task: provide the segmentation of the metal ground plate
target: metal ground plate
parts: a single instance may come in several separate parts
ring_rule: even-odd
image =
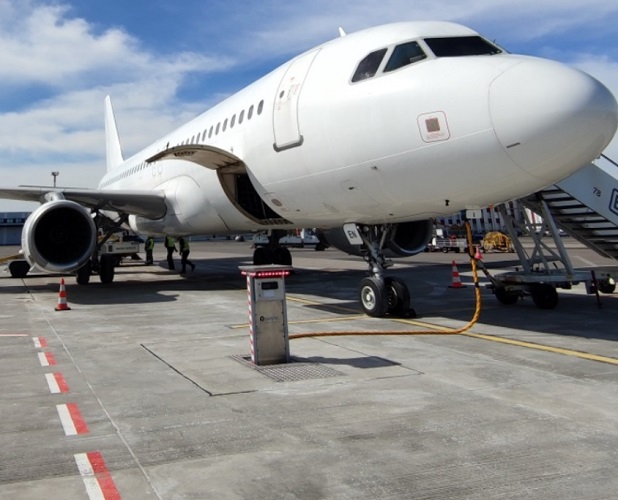
[[[297,358],[291,357],[289,363],[285,363],[268,365],[254,365],[251,361],[250,355],[232,355],[230,358],[256,371],[277,382],[287,382],[318,379],[342,376],[346,374],[333,368],[316,363],[303,362]]]

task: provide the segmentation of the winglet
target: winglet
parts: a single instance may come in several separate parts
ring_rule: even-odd
[[[346,36],[346,33],[342,27],[340,27],[338,28],[340,37],[342,37]]]
[[[106,96],[105,101],[105,127],[106,149],[107,170],[110,171],[124,161],[122,153],[113,110],[110,96]]]

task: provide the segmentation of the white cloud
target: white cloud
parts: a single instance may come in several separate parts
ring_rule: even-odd
[[[130,154],[199,112],[205,103],[179,101],[177,91],[190,73],[218,71],[232,64],[229,58],[214,58],[190,52],[162,56],[147,50],[135,39],[119,29],[108,29],[99,34],[86,20],[67,17],[68,7],[43,5],[27,0],[23,2],[4,0],[0,2],[0,78],[7,94],[12,86],[20,92],[32,96],[28,104],[11,103],[11,110],[0,114],[0,167],[4,184],[43,183],[39,174],[54,170],[72,170],[75,174],[63,175],[63,179],[79,179],[81,185],[94,186],[99,175],[88,180],[83,173],[83,162],[104,163],[103,98],[108,93],[114,96],[118,117],[126,121],[118,126],[125,133],[122,140]],[[28,88],[36,86],[46,88],[43,100]]]
[[[496,2],[492,0],[421,0],[411,3],[407,0],[358,0],[354,2],[265,0],[258,3],[247,1],[218,3],[189,1],[190,8],[166,12],[182,16],[187,26],[182,32],[185,47],[200,47],[195,50],[158,52],[125,28],[94,24],[96,20],[72,17],[70,6],[33,0],[0,0],[0,78],[7,95],[13,92],[32,97],[26,105],[12,102],[10,111],[0,111],[0,174],[5,185],[51,183],[51,170],[60,170],[59,184],[93,187],[104,170],[103,97],[112,94],[122,144],[127,156],[220,100],[222,95],[208,95],[198,100],[184,101],[180,91],[191,75],[229,72],[283,58],[338,36],[337,27],[342,26],[349,32],[381,23],[408,20],[441,19],[463,22],[506,44],[534,40],[544,36],[570,33],[576,42],[582,33],[603,35],[615,29],[618,18],[618,4],[604,0],[591,0],[585,4],[578,0],[527,0]],[[558,59],[569,61],[600,79],[618,96],[618,62],[609,58],[610,46],[595,55],[572,52],[570,47],[550,46],[539,48],[539,53],[554,53]],[[145,12],[143,16],[159,16],[162,40],[170,20],[156,10],[158,3],[154,2],[152,11]],[[44,88],[44,97],[28,93],[30,89]],[[618,158],[618,141],[607,151]],[[17,205],[0,200],[0,209]]]

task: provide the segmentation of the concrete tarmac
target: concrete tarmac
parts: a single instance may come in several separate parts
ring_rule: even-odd
[[[154,248],[161,265],[145,266],[139,261],[122,263],[112,284],[102,285],[95,277],[88,286],[77,286],[73,277],[65,277],[69,311],[57,311],[60,277],[39,275],[20,280],[0,271],[0,498],[32,500],[106,498],[149,499],[613,499],[618,489],[618,294],[601,296],[601,305],[580,286],[560,292],[560,303],[554,311],[538,310],[529,298],[511,307],[499,304],[489,290],[483,289],[480,321],[465,334],[444,334],[440,330],[464,326],[473,315],[475,302],[469,263],[463,254],[426,253],[399,261],[388,273],[402,278],[409,287],[418,318],[412,320],[364,317],[357,302],[358,283],[365,274],[365,263],[335,250],[292,249],[296,273],[287,279],[289,334],[342,331],[374,334],[295,339],[289,342],[294,363],[258,370],[245,361],[249,351],[246,283],[237,266],[250,264],[250,242],[193,242],[191,257],[197,268],[183,276],[166,269],[162,245]],[[574,244],[570,249],[575,265],[612,264]],[[489,270],[513,269],[514,254],[486,254]],[[451,290],[453,257],[466,287]],[[403,331],[411,334],[378,335],[386,331]]]

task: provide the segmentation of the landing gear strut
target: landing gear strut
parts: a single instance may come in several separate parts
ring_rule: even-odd
[[[388,267],[392,266],[392,262],[384,257],[384,246],[395,226],[386,224],[378,226],[356,226],[358,237],[362,240],[366,252],[363,257],[369,266],[370,276],[361,281],[359,291],[359,299],[364,312],[368,315],[374,317],[382,317],[387,314],[400,317],[415,317],[416,313],[410,306],[410,296],[408,288],[403,281],[398,278],[384,276],[384,272]]]

